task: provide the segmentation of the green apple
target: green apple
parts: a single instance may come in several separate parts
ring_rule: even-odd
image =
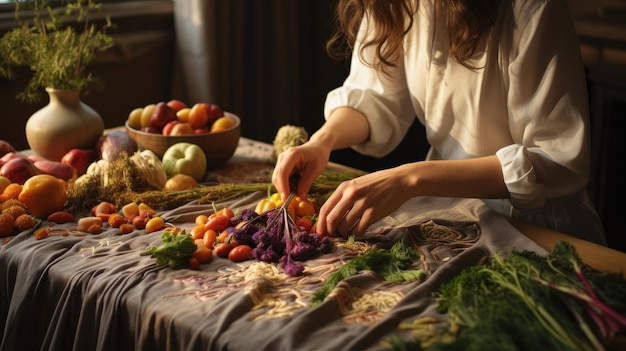
[[[201,181],[205,175],[207,164],[206,156],[203,150],[197,145],[191,143],[181,142],[169,147],[162,156],[162,165],[164,168],[168,177],[178,174],[184,174],[193,177],[197,181]]]

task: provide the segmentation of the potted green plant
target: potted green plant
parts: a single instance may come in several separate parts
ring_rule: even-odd
[[[6,78],[16,79],[16,67],[27,67],[32,73],[25,90],[17,94],[17,99],[24,102],[39,102],[47,91],[50,99],[49,104],[31,116],[26,125],[26,134],[29,145],[35,153],[53,160],[59,160],[64,153],[73,148],[90,148],[103,133],[104,123],[96,112],[80,100],[80,94],[85,92],[94,84],[99,81],[86,70],[98,53],[108,49],[114,44],[106,30],[112,27],[111,21],[107,18],[102,25],[96,25],[91,19],[90,15],[101,10],[101,4],[94,0],[62,0],[59,7],[46,0],[36,0],[28,2],[17,2],[15,12],[16,26],[4,34],[0,40],[0,75]],[[76,115],[71,117],[69,111],[74,111]]]

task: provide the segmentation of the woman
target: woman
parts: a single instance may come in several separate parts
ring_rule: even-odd
[[[427,196],[480,198],[501,213],[601,244],[606,244],[601,224],[585,190],[588,181],[590,160],[586,83],[576,35],[564,0],[340,0],[338,6],[339,31],[329,42],[329,49],[337,48],[344,39],[352,53],[351,70],[343,85],[329,93],[325,105],[326,122],[304,145],[290,148],[279,156],[272,181],[284,197],[289,191],[289,177],[296,173],[301,175],[296,189],[300,196],[305,196],[314,180],[326,167],[332,150],[349,147],[368,155],[382,157],[396,147],[416,116],[425,126],[430,149],[426,160],[375,172],[341,184],[319,211],[318,233],[334,235],[363,234],[368,227],[414,196]]]

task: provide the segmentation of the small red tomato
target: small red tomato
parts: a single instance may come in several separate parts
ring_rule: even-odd
[[[234,211],[231,209],[227,207],[225,207],[220,210],[216,212],[209,216],[209,218],[213,218],[219,215],[224,215],[230,218],[234,217]]]
[[[219,243],[215,245],[213,249],[213,253],[217,256],[223,258],[227,258],[232,248],[232,246],[228,243]]]
[[[250,259],[252,251],[252,248],[248,245],[242,244],[232,248],[228,254],[228,259],[234,262],[239,262],[244,261]]]
[[[217,232],[225,230],[230,224],[230,218],[226,215],[218,215],[214,217],[209,219],[207,223],[205,225],[205,229],[208,230],[213,230]]]
[[[138,215],[132,219],[132,223],[135,228],[140,230],[145,228],[148,218]]]
[[[313,222],[310,218],[302,217],[298,217],[295,222],[297,226],[302,228],[304,231],[309,232],[310,232],[312,227],[313,227]]]
[[[191,259],[190,257],[188,264],[189,262],[189,268],[194,270],[198,270],[200,266],[200,263],[197,258],[193,257]]]

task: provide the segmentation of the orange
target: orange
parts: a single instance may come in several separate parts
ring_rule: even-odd
[[[31,177],[25,182],[21,191],[18,196],[18,200],[24,203],[32,215],[38,218],[45,218],[49,215],[64,208],[67,198],[65,183],[53,176],[45,174],[40,174]]]

